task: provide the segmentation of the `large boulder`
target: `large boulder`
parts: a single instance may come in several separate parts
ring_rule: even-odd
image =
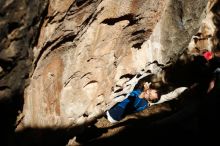
[[[133,0],[112,1],[114,0],[80,1],[66,1],[50,1],[47,15],[41,28],[38,42],[34,48],[34,63],[33,73],[30,79],[30,84],[25,91],[23,112],[25,116],[23,122],[24,126],[37,127],[52,127],[67,126],[82,123],[96,116],[105,109],[106,102],[110,100],[116,83],[125,75],[134,75],[145,67],[147,63],[157,60],[159,63],[164,64],[180,54],[187,46],[192,36],[197,32],[202,21],[206,15],[205,10],[208,1],[189,1],[191,0],[180,1],[168,0],[164,1],[158,0],[154,1],[148,0],[137,1]]]

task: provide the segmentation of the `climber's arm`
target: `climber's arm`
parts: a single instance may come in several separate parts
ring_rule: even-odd
[[[176,88],[175,90],[170,92],[170,93],[162,95],[159,101],[155,103],[149,103],[150,106],[153,105],[162,103],[176,98],[188,88],[186,87],[178,87],[180,88]]]

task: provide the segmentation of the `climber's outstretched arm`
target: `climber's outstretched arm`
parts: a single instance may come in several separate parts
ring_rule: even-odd
[[[162,95],[159,101],[155,103],[150,103],[150,106],[153,105],[162,103],[176,98],[181,94],[188,88],[186,87],[181,87],[177,88],[169,93]]]

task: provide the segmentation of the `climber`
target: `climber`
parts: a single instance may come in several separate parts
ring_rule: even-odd
[[[209,63],[209,72],[210,79],[208,85],[208,90],[206,90],[206,94],[205,94],[203,99],[198,109],[199,113],[198,119],[198,123],[199,123],[198,127],[199,131],[201,128],[201,131],[197,132],[202,135],[198,135],[203,139],[207,139],[207,136],[210,137],[211,141],[214,141],[219,139],[215,139],[215,137],[214,133],[219,132],[220,125],[219,124],[220,122],[219,117],[220,111],[219,113],[220,95],[220,47],[217,47],[213,49],[212,54],[212,58],[208,61]]]
[[[209,85],[208,92],[208,94],[211,90],[216,89],[220,89],[220,48],[218,48],[220,47],[216,48],[213,50],[213,54],[211,59],[209,61],[210,72],[212,73],[212,78]]]
[[[219,47],[214,48],[212,51],[207,51],[203,52],[203,55],[202,55],[207,62],[208,64],[206,65],[208,65],[206,70],[208,71],[208,75],[206,71],[206,76],[208,76],[208,78],[207,78],[209,81],[210,82],[209,85],[207,92],[208,93],[215,87],[216,81],[218,84],[217,79],[218,81],[218,77],[220,70],[220,51]],[[220,87],[217,87],[220,85],[216,86],[216,88],[220,88]],[[199,71],[202,72],[202,70]]]
[[[111,108],[106,112],[107,118],[111,123],[115,123],[123,119],[126,115],[144,110],[145,109],[152,105],[162,103],[173,99],[177,97],[186,89],[188,89],[186,87],[182,87],[178,88],[172,92],[168,94],[164,95],[161,96],[161,92],[157,89],[151,84],[148,84],[148,82],[144,82],[146,83],[143,83],[141,88],[133,90],[129,95],[128,98],[124,99],[123,101],[119,102],[114,106]]]

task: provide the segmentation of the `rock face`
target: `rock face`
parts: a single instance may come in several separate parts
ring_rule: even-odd
[[[41,29],[38,42],[34,48],[33,74],[31,75],[30,84],[25,90],[24,103],[24,125],[32,127],[52,127],[67,126],[85,122],[87,120],[96,116],[105,109],[105,105],[107,101],[111,100],[110,96],[114,90],[115,84],[119,81],[121,77],[129,74],[133,75],[145,67],[147,63],[157,60],[160,63],[164,64],[180,54],[187,46],[192,36],[197,32],[202,21],[206,15],[205,11],[208,1],[193,1],[187,0],[183,1],[165,0],[167,1],[155,0],[129,0],[113,1],[115,0],[77,1],[64,0],[66,1],[49,1],[48,12]]]
[[[19,1],[14,0],[6,1],[2,0],[0,3],[1,12],[0,10],[0,28],[1,32],[0,39],[0,75],[1,79],[0,84],[0,100],[6,100],[13,96],[14,93],[18,93],[23,92],[25,84],[24,80],[28,78],[33,57],[32,48],[36,45],[36,41],[38,37],[39,31],[39,27],[44,17],[44,14],[47,3],[46,1],[44,2],[33,1],[29,3],[23,0]]]
[[[178,58],[182,52],[188,49],[190,53],[195,54],[197,49],[201,50],[205,49],[210,50],[213,46],[213,40],[210,38],[215,35],[216,31],[215,25],[212,23],[213,15],[211,9],[217,0],[122,0],[118,1],[114,0],[59,0],[39,1],[33,0],[30,2],[23,1],[9,0],[0,2],[0,28],[1,32],[0,39],[0,100],[13,99],[18,100],[23,106],[22,115],[24,115],[18,128],[27,128],[25,127],[37,128],[52,127],[50,128],[73,127],[79,124],[83,124],[92,119],[98,116],[106,110],[107,103],[111,101],[113,93],[116,91],[116,87],[122,84],[124,77],[133,76],[142,70],[150,62],[157,61],[161,64],[166,64]]]
[[[30,70],[32,65],[33,53],[32,49],[36,44],[39,34],[40,27],[43,21],[45,15],[46,9],[48,2],[44,1],[33,0],[28,2],[24,0],[1,0],[0,3],[0,114],[1,118],[0,125],[0,130],[2,133],[3,137],[1,137],[1,145],[9,145],[3,143],[8,140],[8,135],[12,136],[13,134],[16,117],[18,110],[21,110],[23,106],[23,95],[25,86],[27,86],[26,81],[29,77]]]

